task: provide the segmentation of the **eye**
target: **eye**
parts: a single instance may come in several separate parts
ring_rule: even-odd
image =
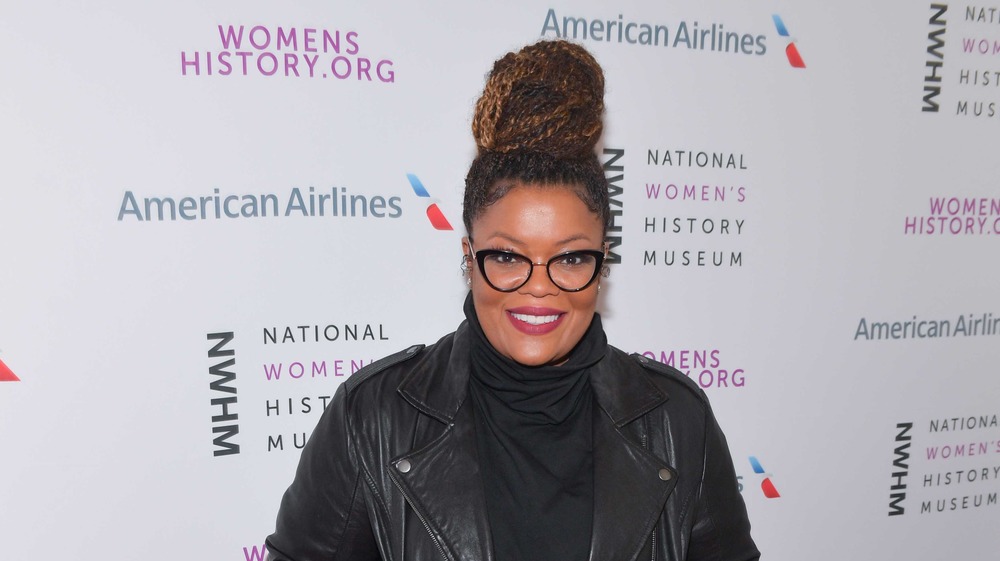
[[[486,257],[487,264],[499,266],[512,266],[519,265],[525,261],[525,258],[513,253],[507,252],[492,253]]]
[[[578,267],[588,267],[593,265],[594,261],[593,256],[582,253],[568,253],[558,258],[555,262],[558,266],[575,268]]]

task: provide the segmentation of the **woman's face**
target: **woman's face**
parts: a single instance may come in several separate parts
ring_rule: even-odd
[[[512,292],[500,292],[487,285],[474,258],[470,263],[472,297],[483,331],[496,350],[524,366],[561,364],[589,327],[595,312],[599,279],[580,292],[565,292],[553,284],[543,266],[535,266],[527,283]],[[600,220],[569,187],[518,185],[482,213],[472,224],[471,241],[463,238],[463,252],[472,256],[472,250],[498,249],[518,253],[527,257],[534,263],[546,263],[552,257],[569,251],[603,249],[603,228]]]

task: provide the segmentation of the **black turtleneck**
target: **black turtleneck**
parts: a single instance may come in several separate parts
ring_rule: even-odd
[[[465,303],[465,313],[472,331],[470,393],[475,413],[478,449],[495,556],[498,561],[584,560],[588,558],[593,518],[593,427],[594,400],[589,380],[589,368],[605,357],[607,342],[599,315],[595,314],[589,327],[563,364],[556,366],[524,366],[502,355],[489,343],[478,320],[470,294]]]

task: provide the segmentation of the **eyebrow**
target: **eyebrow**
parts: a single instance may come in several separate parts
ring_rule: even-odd
[[[582,234],[575,234],[561,240],[556,240],[555,245],[563,245],[570,242],[580,240],[587,240],[587,235],[580,233]],[[502,238],[516,245],[528,245],[524,241],[510,235],[503,233],[494,233],[492,237],[497,237]]]

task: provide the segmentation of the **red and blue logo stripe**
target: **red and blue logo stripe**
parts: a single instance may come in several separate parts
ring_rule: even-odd
[[[426,214],[431,224],[435,229],[449,231],[453,230],[453,228],[437,204],[438,200],[431,197],[429,193],[415,174],[408,173],[407,177],[413,190],[418,197],[428,198],[430,203],[426,210]]]
[[[805,68],[806,66],[797,48],[795,41],[791,37],[781,17],[777,14],[773,14],[772,18],[779,35],[783,37],[789,38],[790,41],[785,49],[786,56],[791,66],[797,68]]]

